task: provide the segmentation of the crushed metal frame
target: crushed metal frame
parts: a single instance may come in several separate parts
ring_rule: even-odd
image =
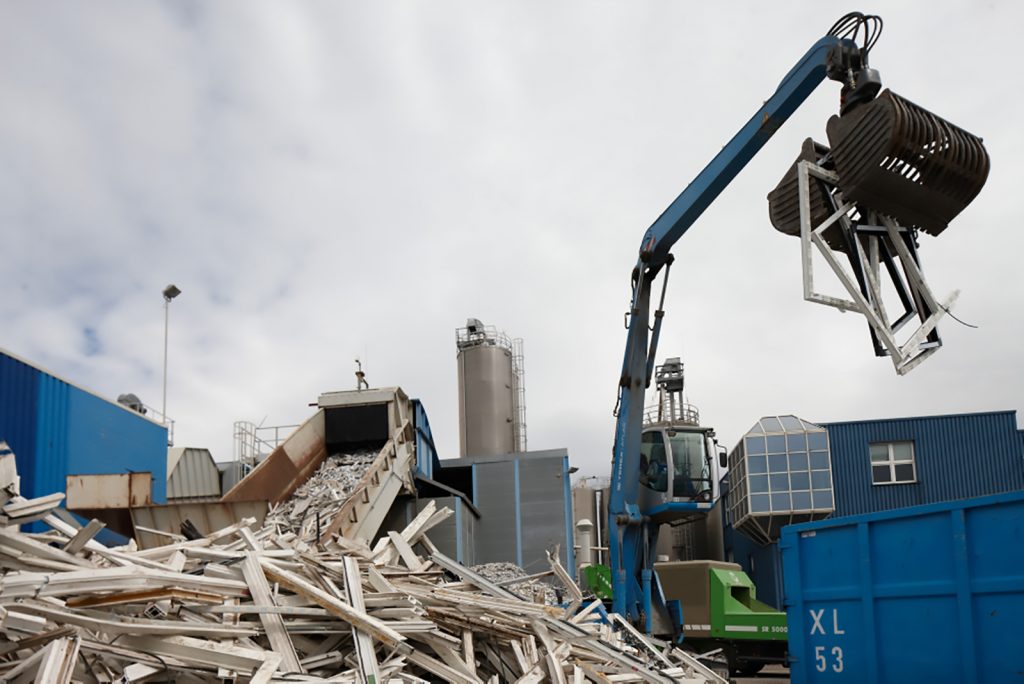
[[[868,322],[876,355],[889,356],[898,375],[905,375],[937,351],[941,345],[936,326],[958,298],[959,290],[955,290],[941,302],[936,299],[924,277],[913,240],[913,233],[890,218],[873,212],[866,212],[868,223],[855,223],[850,215],[855,210],[865,213],[856,203],[845,200],[837,187],[839,178],[837,174],[806,160],[798,162],[801,254],[804,300],[864,315]],[[849,300],[815,292],[812,245],[817,249],[849,295]],[[833,203],[833,213],[816,227],[811,224],[810,193],[812,177],[835,191],[827,193]],[[890,323],[882,295],[882,268],[890,278],[904,308],[903,314]],[[848,256],[852,274],[825,241],[824,232],[837,223],[841,228],[849,246]],[[903,345],[897,341],[896,334],[915,318],[921,322]]]

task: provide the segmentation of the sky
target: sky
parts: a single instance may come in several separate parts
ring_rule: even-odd
[[[848,7],[834,2],[731,3],[637,2],[101,2],[0,3],[0,208],[4,284],[0,292],[0,346],[108,398],[131,391],[152,407],[161,406],[165,287],[172,282],[183,292],[170,306],[167,413],[176,420],[176,445],[208,447],[218,461],[232,458],[234,420],[279,426],[305,421],[319,392],[354,388],[357,357],[373,387],[398,385],[425,404],[442,458],[458,456],[455,330],[472,316],[524,340],[529,448],[566,448],[582,475],[608,474],[632,269],[644,230],[771,94],[783,76]],[[1021,95],[1014,51],[1024,5],[1008,2],[899,2],[880,9],[886,25],[871,59],[888,87],[985,139],[993,166],[985,189],[940,238],[921,237],[921,260],[936,295],[962,291],[953,312],[975,328],[944,320],[942,349],[908,376],[897,377],[889,360],[874,357],[863,318],[802,301],[799,241],[772,230],[765,200],[808,136],[824,141],[824,124],[837,108],[838,85],[823,83],[675,246],[659,355],[683,357],[689,397],[728,448],[761,416],[790,413],[823,422],[1022,408],[1023,367],[1018,184],[1024,173]]]

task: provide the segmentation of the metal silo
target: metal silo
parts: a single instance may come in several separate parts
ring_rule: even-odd
[[[457,330],[457,349],[460,437],[460,456],[502,455],[526,450],[525,397],[523,378],[522,339],[512,339],[492,326],[484,326],[478,319],[467,319],[466,327]]]

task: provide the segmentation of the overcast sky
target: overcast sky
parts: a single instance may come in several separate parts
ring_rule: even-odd
[[[232,422],[298,423],[321,391],[353,388],[356,356],[373,386],[399,385],[425,403],[442,456],[458,455],[455,331],[470,315],[525,339],[529,447],[566,449],[585,474],[608,473],[631,268],[644,230],[773,91],[781,78],[849,6],[837,3],[541,2],[105,2],[0,4],[0,218],[3,228],[0,346],[110,398],[130,391],[160,407],[164,286],[173,282],[184,292],[171,306],[168,412],[177,422],[177,445],[209,447],[219,461],[232,457]],[[1020,200],[1024,161],[1018,43],[1024,4],[1009,2],[884,2],[885,30],[871,58],[888,87],[984,138],[993,162],[987,187],[940,238],[921,237],[922,262],[936,295],[962,290],[954,312],[977,330],[946,320],[943,349],[907,377],[897,377],[889,360],[874,358],[863,318],[802,301],[798,240],[772,230],[765,199],[809,135],[819,140],[839,98],[836,84],[824,83],[676,246],[659,357],[683,356],[689,397],[730,448],[761,415],[791,413],[818,422],[1021,408],[1024,382]]]

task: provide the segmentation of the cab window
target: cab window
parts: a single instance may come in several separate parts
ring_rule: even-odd
[[[659,431],[643,433],[641,443],[640,474],[640,483],[648,488],[658,492],[668,492],[668,469],[665,445],[663,434]]]
[[[673,460],[673,497],[688,498],[692,499],[702,492],[711,489],[710,463],[707,454],[704,434],[699,432],[677,431],[670,437]]]

